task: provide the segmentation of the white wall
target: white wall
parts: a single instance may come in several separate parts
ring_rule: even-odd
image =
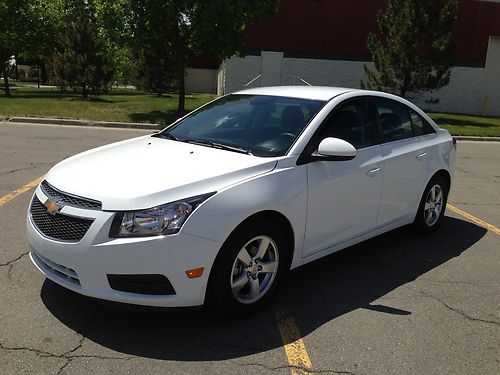
[[[482,111],[482,107],[484,87],[484,68],[464,67],[453,67],[451,71],[450,81],[448,85],[436,91],[426,93],[423,97],[428,100],[427,104],[423,99],[415,99],[416,104],[427,111],[460,113],[480,115]],[[437,103],[433,104],[428,101],[434,99],[440,99]]]
[[[355,61],[329,60],[311,59],[285,58],[284,60],[282,76],[284,85],[300,85],[299,77],[312,85],[347,87],[359,88],[361,79],[366,80],[363,67],[367,63]]]
[[[482,114],[485,91],[485,69],[472,67],[453,67],[451,71],[450,83],[442,89],[419,96],[414,101],[423,108],[430,111],[449,112],[473,114]],[[315,59],[288,58],[282,58],[281,72],[279,80],[281,85],[303,85],[299,78],[303,79],[313,85],[320,85],[359,88],[362,80],[366,82],[367,78],[363,68],[365,64],[373,68],[373,63],[358,61],[329,60]],[[260,56],[248,56],[244,58],[232,57],[222,63],[219,72],[218,93],[223,94],[245,89],[245,84],[261,73],[265,76],[263,60]],[[500,77],[500,62],[496,59],[490,66],[495,66],[495,71]],[[247,87],[255,87],[262,86],[262,79],[258,79]],[[497,79],[494,89],[500,90],[500,83]],[[438,99],[437,103],[426,102],[426,99]],[[489,114],[493,114],[490,106]],[[500,92],[496,95],[500,99]]]
[[[240,90],[246,87],[244,85],[256,77],[261,74],[261,56],[246,56],[245,58],[233,57],[224,61],[219,69],[218,82],[218,94],[220,95]],[[261,86],[260,78],[247,87],[252,87]]]
[[[276,52],[262,51],[261,56],[261,73],[262,75],[260,79],[262,86],[272,86],[281,85],[282,79],[282,75],[283,59],[284,55],[283,52]]]
[[[217,77],[218,71],[215,69],[209,69],[187,68],[186,71],[185,83],[187,92],[215,93],[217,92]]]
[[[500,36],[496,37],[490,37],[485,69],[485,90],[484,113],[491,115],[500,116]]]

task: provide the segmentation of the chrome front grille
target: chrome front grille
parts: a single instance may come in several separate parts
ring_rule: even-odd
[[[31,218],[36,228],[45,236],[57,240],[61,240],[71,242],[79,242],[84,236],[90,227],[94,220],[90,219],[80,218],[58,213],[54,215],[48,213],[47,209],[35,195],[31,207]]]
[[[51,186],[48,182],[44,180],[41,184],[42,191],[49,197],[64,204],[79,208],[90,209],[94,209],[98,210],[102,209],[102,203],[98,201],[76,196],[66,193],[62,192]]]

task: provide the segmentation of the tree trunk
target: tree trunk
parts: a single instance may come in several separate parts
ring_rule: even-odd
[[[16,77],[15,77],[18,82],[20,78],[18,66],[18,62],[17,55],[15,57],[15,71]]]
[[[405,98],[406,94],[408,90],[409,82],[409,80],[411,73],[408,73],[404,75],[402,84],[400,88],[400,97]]]
[[[5,96],[9,97],[11,96],[10,91],[8,76],[7,67],[7,63],[3,62],[2,67],[2,71],[4,79],[4,84]]]
[[[185,51],[183,38],[181,36],[181,31],[178,23],[176,23],[175,26],[176,48],[177,46],[178,72],[177,70],[178,78],[178,85],[179,93],[177,115],[179,117],[183,117],[185,110]]]
[[[186,94],[185,85],[185,64],[183,52],[180,52],[179,67],[178,66],[179,72],[178,70],[179,77],[178,75],[179,85],[179,95],[178,108],[178,112],[179,118],[183,116],[185,112],[185,98]]]
[[[40,66],[37,66],[37,85],[39,89],[40,87]]]
[[[45,61],[43,59],[40,64],[41,83],[46,84],[48,83],[48,74]]]

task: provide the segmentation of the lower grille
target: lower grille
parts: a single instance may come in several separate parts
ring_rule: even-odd
[[[59,278],[76,286],[80,286],[80,281],[79,281],[77,273],[72,269],[54,262],[42,256],[34,251],[31,252],[32,256],[35,261],[38,265],[46,271]]]
[[[59,213],[53,215],[48,213],[46,208],[35,195],[32,203],[31,210],[31,214],[32,220],[38,230],[44,235],[50,238],[71,242],[77,242],[82,239],[90,227],[94,220],[74,217]]]

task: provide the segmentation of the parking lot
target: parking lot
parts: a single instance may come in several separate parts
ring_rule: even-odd
[[[445,220],[438,232],[427,236],[419,236],[407,228],[399,229],[322,259],[290,273],[271,304],[261,313],[245,319],[226,319],[205,310],[171,312],[115,309],[70,292],[45,279],[32,265],[28,255],[25,234],[26,213],[36,180],[58,161],[83,150],[147,133],[135,130],[0,123],[0,374],[156,373],[167,374],[190,373],[217,373],[240,374],[252,373],[411,374],[500,374],[500,142],[460,142],[454,183]]]

